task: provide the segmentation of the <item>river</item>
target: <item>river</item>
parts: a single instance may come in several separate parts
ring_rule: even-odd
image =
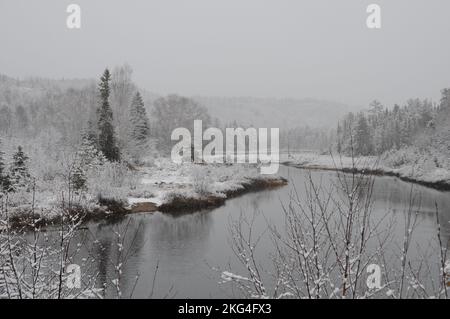
[[[122,221],[110,224],[106,223],[90,223],[79,237],[91,243],[97,240],[99,244],[88,250],[91,257],[87,258],[87,250],[80,253],[84,256],[82,270],[98,275],[99,281],[108,283],[117,276],[113,266],[126,258],[122,265],[121,288],[124,297],[146,298],[150,297],[159,298],[169,297],[186,298],[221,298],[238,297],[239,293],[226,284],[219,284],[221,271],[226,270],[238,271],[242,270],[231,249],[229,224],[238,219],[241,213],[249,217],[257,213],[254,229],[255,233],[263,233],[269,223],[282,229],[284,218],[282,204],[287,204],[294,188],[300,196],[305,192],[308,171],[296,168],[280,166],[280,175],[289,180],[289,185],[278,189],[246,194],[226,201],[225,205],[215,209],[195,213],[171,215],[159,213],[145,213],[129,215]],[[443,242],[448,242],[450,234],[450,197],[448,192],[443,192],[413,184],[413,192],[421,197],[412,208],[419,213],[410,255],[414,257],[420,253],[417,243],[424,247],[436,238],[436,228],[435,203],[439,206]],[[412,184],[404,182],[394,177],[376,177],[374,185],[373,200],[373,214],[381,216],[387,214],[395,223],[393,238],[400,243],[403,236],[405,215],[408,211],[410,194]],[[268,236],[263,236],[257,252],[262,264],[270,262],[268,257],[273,250],[273,246]],[[330,171],[311,171],[313,178],[327,184],[337,180],[337,173]],[[119,256],[117,241],[118,232],[125,236],[125,246]],[[114,297],[114,290],[108,290],[106,297]],[[436,257],[437,251],[430,252],[430,258]]]

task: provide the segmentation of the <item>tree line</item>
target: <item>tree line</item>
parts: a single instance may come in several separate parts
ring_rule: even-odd
[[[338,152],[348,155],[352,153],[357,156],[379,155],[391,150],[396,150],[408,146],[413,145],[416,141],[419,135],[428,134],[433,134],[437,126],[442,125],[442,118],[448,117],[448,110],[450,110],[450,89],[443,89],[440,103],[436,104],[428,100],[412,99],[408,100],[404,106],[396,104],[390,109],[384,106],[378,101],[374,101],[370,104],[368,112],[349,113],[342,121],[338,122],[336,148]]]
[[[128,65],[113,68],[112,73],[107,67],[96,83],[85,80],[57,80],[33,79],[17,80],[0,75],[0,137],[6,141],[9,150],[16,145],[21,145],[21,152],[28,151],[30,155],[23,162],[29,164],[31,173],[42,179],[44,172],[35,173],[41,163],[49,162],[55,171],[51,176],[56,176],[56,166],[65,165],[68,157],[73,157],[70,170],[71,180],[75,189],[85,189],[87,177],[90,169],[106,162],[128,165],[138,165],[147,157],[156,153],[167,154],[174,142],[170,140],[172,130],[178,127],[192,128],[194,119],[202,119],[206,126],[212,121],[206,108],[189,98],[176,95],[170,95],[166,97],[156,97],[147,92],[141,93],[131,79],[132,71]],[[7,180],[9,166],[5,161],[5,157],[2,152],[2,180]]]

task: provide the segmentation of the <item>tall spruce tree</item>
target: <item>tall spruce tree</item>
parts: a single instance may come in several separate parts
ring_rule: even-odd
[[[98,143],[99,149],[109,161],[120,161],[120,153],[117,144],[114,130],[113,121],[113,113],[109,103],[110,87],[111,74],[107,68],[103,74],[100,80],[99,88],[100,96],[100,103],[99,107],[97,111],[98,119],[98,129],[99,133],[98,138]]]
[[[130,138],[133,143],[137,146],[143,146],[147,143],[150,131],[150,126],[148,118],[146,112],[141,94],[137,92],[134,97],[131,104],[130,111],[130,120],[131,124],[130,131]]]

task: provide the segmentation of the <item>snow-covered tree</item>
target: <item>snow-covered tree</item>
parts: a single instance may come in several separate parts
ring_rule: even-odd
[[[355,151],[356,155],[361,155],[366,156],[372,154],[372,144],[371,137],[368,124],[364,114],[359,114],[357,123],[355,131],[355,138],[354,136],[355,144]]]
[[[29,119],[27,113],[25,109],[22,105],[20,105],[16,107],[16,114],[17,124],[19,129],[24,130],[28,127],[29,123]]]
[[[154,103],[154,107],[151,114],[152,120],[152,136],[156,138],[160,150],[168,151],[171,147],[172,142],[170,138],[173,130],[178,127],[186,127],[193,133],[193,126],[194,120],[202,120],[205,127],[210,126],[211,118],[207,109],[192,99],[176,95],[169,95],[169,96],[157,99]]]
[[[81,134],[83,143],[87,143],[91,145],[95,148],[97,148],[98,144],[98,134],[94,123],[90,120],[89,120],[86,127],[84,129]]]
[[[443,89],[441,92],[440,108],[443,110],[450,110],[450,88],[445,88],[447,89]]]
[[[379,102],[375,101],[370,104],[368,111],[360,114],[355,118],[354,114],[350,113],[339,124],[339,129],[337,133],[338,144],[343,153],[349,155],[351,148],[351,142],[353,138],[355,155],[379,155],[391,150],[396,150],[406,146],[412,145],[418,141],[420,135],[422,135],[422,141],[427,135],[432,134],[431,130],[435,130],[437,126],[436,122],[442,122],[447,117],[443,114],[438,116],[438,110],[429,100],[409,99],[403,107],[396,105],[390,110],[382,106]],[[441,103],[441,110],[446,102],[445,94],[443,92],[443,97]]]
[[[98,128],[99,132],[98,141],[99,148],[107,159],[111,161],[118,161],[120,158],[120,154],[119,149],[117,145],[113,123],[113,113],[111,108],[109,104],[110,86],[111,75],[108,69],[106,69],[100,80],[99,88],[100,94],[100,103],[99,107],[97,111],[98,119]]]
[[[71,181],[72,185],[75,190],[86,190],[87,176],[90,170],[94,169],[99,166],[104,164],[106,160],[102,152],[99,151],[96,146],[96,141],[94,132],[92,131],[92,127],[88,122],[88,127],[83,131],[82,135],[82,139],[79,147],[76,153],[76,157],[72,168],[71,175]]]
[[[148,144],[149,135],[150,131],[150,126],[149,122],[142,97],[138,91],[134,97],[131,104],[129,118],[130,122],[129,137],[130,145],[133,152],[142,152]]]
[[[13,154],[13,160],[10,172],[11,190],[15,190],[19,188],[23,187],[27,185],[30,179],[30,174],[28,168],[28,162],[29,158],[24,152],[21,146],[18,146],[17,152]]]
[[[111,73],[111,83],[110,87],[111,89],[110,102],[114,115],[114,119],[113,124],[115,128],[117,139],[121,142],[127,141],[129,124],[128,120],[129,114],[129,106],[133,97],[133,95],[136,90],[134,83],[132,81],[132,77],[133,69],[127,64],[120,66],[114,67]]]
[[[8,174],[6,171],[6,165],[4,161],[4,154],[2,150],[1,149],[1,140],[0,143],[0,193],[8,190],[10,186],[10,179]]]
[[[4,105],[0,110],[0,132],[7,134],[10,132],[11,128],[12,113],[8,106]]]

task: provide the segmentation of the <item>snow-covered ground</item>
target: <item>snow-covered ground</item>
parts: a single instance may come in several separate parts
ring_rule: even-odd
[[[398,176],[405,179],[438,187],[446,188],[450,187],[450,168],[446,158],[439,158],[438,155],[419,152],[418,150],[411,148],[386,154],[379,157],[358,157],[354,159],[347,156],[340,156],[336,154],[320,154],[312,152],[299,153],[281,156],[280,161],[287,165],[316,169],[348,169],[355,168],[361,171],[364,170]]]
[[[242,164],[196,164],[189,162],[178,164],[173,163],[170,158],[152,158],[145,161],[143,165],[128,168],[124,165],[118,164],[106,164],[99,166],[98,170],[90,173],[87,180],[87,188],[79,193],[73,192],[70,201],[72,208],[86,212],[87,219],[91,217],[96,219],[130,212],[151,212],[160,209],[166,211],[178,209],[182,210],[186,206],[190,209],[220,205],[227,197],[236,195],[246,191],[285,185],[286,181],[278,176],[274,175],[262,175],[256,165]],[[40,181],[36,185],[35,192],[27,187],[9,195],[8,211],[18,220],[18,225],[27,225],[36,221],[45,224],[60,217],[62,207],[67,207],[68,202],[66,186],[62,181],[58,182],[53,181],[49,182]]]
[[[281,180],[277,175],[261,175],[257,166],[253,165],[241,164],[228,165],[224,164],[196,164],[188,162],[181,164],[175,164],[169,159],[165,158],[161,158],[154,161],[151,166],[143,166],[138,168],[138,173],[141,177],[135,190],[131,191],[128,198],[128,202],[130,206],[142,203],[153,203],[157,206],[170,202],[173,198],[178,196],[186,198],[200,199],[212,196],[226,198],[228,193],[243,190],[251,181],[258,180]]]

